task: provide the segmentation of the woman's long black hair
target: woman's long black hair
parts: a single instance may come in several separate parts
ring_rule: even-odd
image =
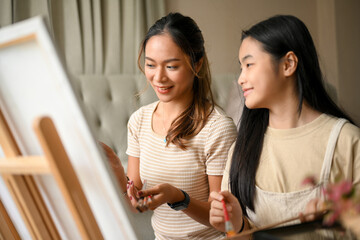
[[[284,15],[278,15],[258,23],[242,34],[242,42],[245,38],[250,37],[258,41],[262,44],[263,50],[271,55],[275,62],[277,62],[290,51],[294,52],[298,59],[298,63],[296,71],[296,75],[298,99],[298,110],[300,115],[302,105],[305,100],[309,106],[318,111],[341,118],[345,118],[354,123],[332,100],[327,93],[323,84],[323,78],[319,64],[317,53],[311,36],[307,28],[303,22],[294,16]],[[230,189],[240,202],[244,214],[247,215],[245,211],[246,207],[254,211],[255,183],[255,178],[263,146],[264,135],[268,126],[269,120],[269,113],[268,109],[248,109],[245,105],[240,122],[240,126],[234,150],[230,172]]]

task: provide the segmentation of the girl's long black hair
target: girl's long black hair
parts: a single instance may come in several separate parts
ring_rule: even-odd
[[[242,35],[242,42],[245,38],[250,37],[258,41],[262,44],[263,50],[271,55],[276,63],[290,51],[294,52],[298,59],[298,63],[296,71],[296,75],[298,99],[298,110],[300,115],[302,105],[304,100],[314,109],[322,113],[325,113],[336,117],[348,119],[352,124],[353,122],[333,101],[329,96],[326,91],[323,84],[323,78],[319,64],[317,53],[311,36],[307,28],[303,22],[294,16],[286,15],[277,15],[261,22],[255,25],[248,30],[244,31]],[[269,113],[268,109],[248,109],[245,105],[240,122],[240,126],[233,154],[230,172],[230,189],[240,202],[244,214],[247,215],[245,211],[246,207],[254,211],[255,183],[255,178],[263,146],[264,135],[268,126],[269,120]]]

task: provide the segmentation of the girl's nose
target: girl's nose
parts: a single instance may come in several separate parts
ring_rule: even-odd
[[[242,71],[239,75],[238,79],[238,83],[240,86],[245,83],[244,73],[243,75]]]

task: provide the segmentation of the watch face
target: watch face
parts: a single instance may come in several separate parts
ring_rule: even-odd
[[[183,203],[184,204],[180,204],[172,207],[173,208],[171,209],[178,210],[176,211],[185,209],[189,206],[187,204]]]

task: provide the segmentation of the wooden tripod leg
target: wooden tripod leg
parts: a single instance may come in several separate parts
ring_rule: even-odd
[[[43,117],[36,120],[34,126],[35,132],[44,151],[45,156],[48,161],[51,171],[62,193],[68,207],[72,214],[83,239],[92,239],[96,240],[103,239],[102,235],[94,217],[76,174],[66,153],[63,145],[52,121],[49,117]]]
[[[2,236],[7,240],[20,240],[20,237],[15,228],[3,204],[0,199],[0,237]]]
[[[54,239],[60,239],[60,236],[53,222],[45,204],[35,184],[32,176],[28,175],[15,175],[4,173],[2,176],[7,187],[8,188],[17,207],[32,238],[41,240]],[[21,157],[21,153],[16,142],[4,117],[0,109],[0,144],[6,158],[12,158]]]

